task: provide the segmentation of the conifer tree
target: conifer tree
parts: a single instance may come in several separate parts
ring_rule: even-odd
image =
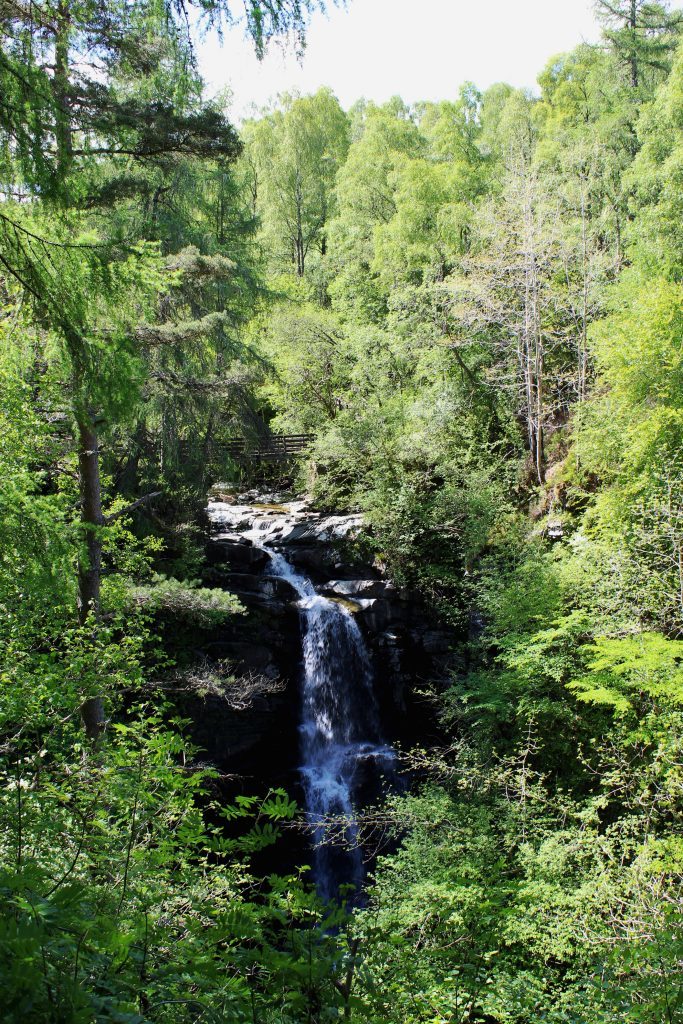
[[[103,336],[112,331],[112,313],[121,344],[110,344],[107,355],[126,354],[122,364],[108,359],[110,390],[119,394],[135,346],[151,338],[136,331],[137,310],[126,302],[127,317],[119,317],[116,281],[119,267],[134,262],[138,236],[112,237],[113,209],[131,196],[149,198],[154,216],[160,192],[159,174],[184,157],[232,162],[241,150],[237,134],[217,106],[203,101],[194,66],[184,5],[71,4],[66,0],[29,5],[9,3],[0,7],[0,190],[16,202],[1,215],[0,266],[32,298],[42,328],[60,338],[69,365],[71,410],[75,423],[85,553],[79,564],[79,618],[82,624],[99,613],[103,518],[98,434],[103,410],[102,368]],[[301,36],[310,4],[277,2],[250,5],[246,26],[260,54],[271,35],[291,28]],[[214,333],[228,314],[212,312],[182,333],[177,324],[165,326],[164,342]],[[30,197],[50,206],[55,229],[36,230],[16,201]],[[85,701],[82,711],[87,734],[95,739],[104,726],[104,708],[100,695]],[[212,23],[235,20],[231,8],[223,2],[199,5]],[[90,226],[99,229],[99,237],[75,248],[63,237]],[[101,299],[109,293],[113,304],[103,312]],[[216,273],[225,279],[225,262]]]
[[[596,11],[604,27],[604,35],[626,68],[631,88],[635,91],[645,84],[645,77],[661,82],[670,68],[672,55],[677,43],[677,39],[683,25],[683,16],[680,11],[670,12],[668,3],[649,0],[596,0]]]

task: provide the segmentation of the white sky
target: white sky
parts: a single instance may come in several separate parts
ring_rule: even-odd
[[[590,0],[350,0],[347,9],[332,9],[327,15],[315,14],[309,28],[303,65],[299,65],[291,49],[285,53],[275,45],[260,65],[254,56],[252,47],[237,28],[227,33],[222,46],[213,38],[199,46],[200,65],[211,93],[229,87],[233,93],[232,116],[238,120],[249,113],[252,103],[260,108],[282,91],[314,92],[320,85],[330,85],[345,109],[361,96],[381,102],[398,93],[406,102],[452,98],[463,81],[472,80],[482,89],[496,81],[506,81],[515,86],[535,87],[536,77],[550,57],[584,40],[593,41],[599,38]]]

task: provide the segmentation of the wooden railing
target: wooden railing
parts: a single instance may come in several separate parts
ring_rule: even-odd
[[[178,448],[182,458],[195,458],[201,454],[227,455],[236,462],[243,464],[258,462],[275,462],[292,460],[304,452],[312,440],[314,435],[304,434],[289,435],[279,434],[252,440],[242,438],[224,442],[212,440],[208,445],[203,446],[195,442],[181,441]]]
[[[293,459],[304,452],[312,440],[312,435],[306,434],[299,434],[295,435],[275,435],[255,441],[239,439],[228,442],[224,445],[224,449],[236,461],[281,461]]]

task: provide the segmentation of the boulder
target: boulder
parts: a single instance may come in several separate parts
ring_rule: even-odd
[[[359,514],[341,515],[327,515],[311,510],[305,501],[296,501],[285,504],[262,500],[250,504],[240,503],[239,497],[236,504],[223,501],[209,501],[207,512],[212,527],[218,532],[242,535],[261,544],[277,543],[284,545],[308,544],[312,542],[327,543],[357,534],[362,525],[362,518]],[[249,496],[243,495],[242,502]]]
[[[298,599],[298,594],[290,582],[282,578],[263,573],[223,572],[219,573],[224,585],[234,593],[259,595],[288,602]],[[213,570],[214,575],[217,570]]]
[[[321,586],[321,593],[325,595],[332,595],[355,598],[383,598],[390,599],[397,594],[396,588],[389,582],[383,580],[367,579],[348,579],[344,580],[330,580]]]
[[[314,582],[323,580],[329,566],[330,556],[329,550],[324,545],[311,545],[287,548],[283,552],[290,563],[297,569],[312,577]]]

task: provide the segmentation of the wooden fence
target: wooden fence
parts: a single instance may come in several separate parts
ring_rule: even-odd
[[[289,435],[280,434],[253,441],[242,439],[230,441],[224,446],[227,453],[236,461],[286,461],[295,458],[306,450],[312,439],[312,435],[307,434]]]
[[[304,452],[312,440],[314,435],[304,434],[290,435],[278,434],[251,440],[242,438],[224,442],[211,441],[206,450],[216,455],[225,454],[239,464],[250,464],[262,462],[284,462],[293,460]],[[196,443],[180,442],[180,456],[192,458],[197,456],[199,447]]]

